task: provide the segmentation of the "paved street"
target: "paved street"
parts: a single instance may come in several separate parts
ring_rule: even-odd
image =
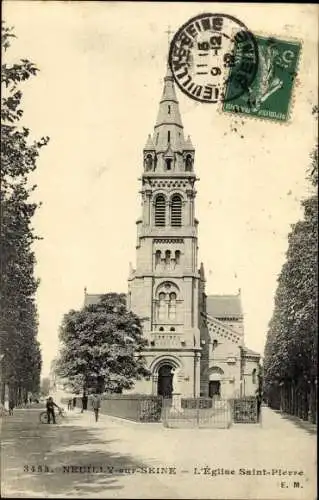
[[[218,429],[168,429],[159,424],[140,424],[102,415],[100,421],[96,424],[91,413],[68,412],[66,419],[59,426],[38,424],[39,409],[16,410],[14,416],[2,418],[1,441],[2,497],[64,497],[101,498],[191,498],[206,499],[213,498],[311,500],[315,498],[315,483],[316,436],[269,409],[264,407],[262,425],[235,425],[228,430]],[[299,472],[303,475],[285,475],[286,470]],[[265,470],[262,475],[255,475],[253,469]]]

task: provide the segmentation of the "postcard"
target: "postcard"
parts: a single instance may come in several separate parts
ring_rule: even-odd
[[[2,47],[1,154],[1,311],[0,342],[1,494],[3,498],[114,498],[262,500],[314,500],[316,496],[317,368],[318,113],[318,7],[314,4],[173,2],[49,1],[3,1]]]

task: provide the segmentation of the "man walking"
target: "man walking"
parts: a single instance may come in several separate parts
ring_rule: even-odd
[[[86,410],[87,410],[88,398],[88,396],[84,392],[82,399],[82,408],[81,413],[85,412],[83,411]]]
[[[13,416],[14,404],[14,402],[12,398],[10,398],[9,403],[9,415],[12,416]]]
[[[98,422],[99,412],[99,411],[101,404],[101,400],[99,395],[98,394],[94,394],[92,398],[92,406],[95,416],[95,421]]]

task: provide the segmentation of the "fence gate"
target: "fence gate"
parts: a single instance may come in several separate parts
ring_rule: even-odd
[[[259,419],[259,414],[256,397],[241,397],[243,398],[234,399],[232,403],[233,407],[233,411],[234,423],[258,423]]]
[[[162,422],[165,427],[174,428],[228,428],[232,425],[233,417],[232,404],[227,400],[218,399],[212,398],[194,398],[190,399],[184,399],[177,401],[173,400],[163,399],[162,414]]]

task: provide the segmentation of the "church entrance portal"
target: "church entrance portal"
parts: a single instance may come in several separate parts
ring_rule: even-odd
[[[211,397],[218,395],[220,396],[220,381],[215,381],[215,380],[209,382],[209,397],[213,398]]]
[[[163,364],[160,368],[158,372],[158,395],[160,395],[164,397],[165,398],[171,399],[172,398],[173,386],[173,379],[172,366],[168,364]]]

